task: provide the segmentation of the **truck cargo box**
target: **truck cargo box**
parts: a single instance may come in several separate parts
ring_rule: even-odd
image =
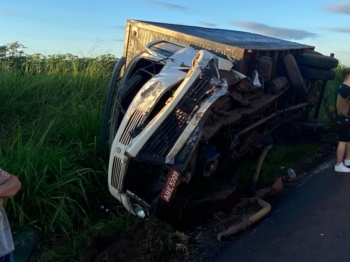
[[[262,56],[267,56],[271,58],[273,62],[272,78],[276,74],[275,69],[279,60],[289,53],[296,54],[300,53],[307,49],[314,50],[313,46],[306,45],[298,43],[261,35],[257,34],[239,31],[200,27],[144,21],[132,20],[127,20],[123,55],[126,59],[126,66],[133,57],[143,50],[146,44],[155,40],[165,40],[202,49],[209,50],[218,55],[235,59],[237,62],[234,68],[245,74],[249,74],[250,70],[254,67],[258,58]]]

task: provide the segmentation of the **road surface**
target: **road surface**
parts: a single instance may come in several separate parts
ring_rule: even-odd
[[[213,262],[225,262],[229,261],[242,262],[309,262],[319,261],[332,262],[350,262],[350,174],[339,174],[334,172],[334,161],[329,161],[295,187],[291,189],[276,200],[272,202],[272,211],[266,219],[249,230],[232,238]]]

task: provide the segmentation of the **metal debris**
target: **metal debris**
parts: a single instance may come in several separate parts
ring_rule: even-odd
[[[221,232],[217,235],[217,239],[220,241],[224,240],[223,239],[247,229],[249,227],[267,215],[271,210],[271,205],[268,203],[258,198],[251,198],[247,199],[243,199],[243,200],[240,204],[236,205],[242,207],[247,206],[255,202],[256,202],[263,208],[251,216],[247,219],[236,225],[230,227],[226,230]]]

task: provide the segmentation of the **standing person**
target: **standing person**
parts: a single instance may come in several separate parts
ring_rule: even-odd
[[[21,184],[17,177],[1,169],[0,170],[0,262],[13,262],[13,257],[14,245],[11,231],[9,223],[7,216],[3,207],[4,199],[14,197],[21,188]]]
[[[335,167],[336,172],[350,172],[350,168],[346,167],[350,165],[350,68],[343,69],[343,76],[344,82],[338,88],[337,93],[336,104],[337,120],[340,124],[339,133],[339,141],[337,149],[337,161]],[[343,163],[344,155],[346,155],[345,161]]]

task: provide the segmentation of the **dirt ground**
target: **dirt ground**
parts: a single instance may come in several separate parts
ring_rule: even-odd
[[[164,259],[167,261],[180,261],[187,255],[188,251],[187,247],[189,238],[183,233],[176,231],[166,223],[155,218],[150,218],[146,220],[136,220],[134,224],[125,232],[114,238],[95,237],[89,240],[89,243],[81,251],[79,255],[78,261],[83,262],[110,262],[123,261],[127,262],[142,261],[160,261]]]
[[[129,262],[174,261],[209,261],[219,253],[221,248],[226,244],[226,241],[221,242],[217,240],[217,234],[231,226],[240,222],[261,209],[257,204],[244,208],[238,208],[235,206],[236,200],[229,198],[225,206],[222,210],[215,210],[204,215],[195,212],[187,215],[186,219],[196,221],[196,223],[189,224],[185,227],[177,225],[173,227],[162,221],[152,218],[145,220],[138,220],[125,232],[113,238],[109,238],[97,237],[90,240],[86,247],[82,249],[79,255],[78,261],[83,262],[109,262],[120,261]],[[324,160],[324,157],[332,153],[331,145],[321,149],[318,157],[307,160],[294,171],[299,174],[307,172]],[[298,184],[299,181],[284,183],[284,191]]]

